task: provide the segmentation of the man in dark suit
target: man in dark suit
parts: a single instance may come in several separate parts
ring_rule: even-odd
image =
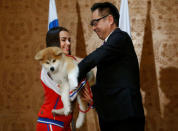
[[[140,90],[139,71],[139,67],[137,58],[132,41],[128,34],[118,28],[119,17],[119,13],[116,7],[112,4],[108,2],[102,3],[96,3],[91,7],[92,14],[92,18],[91,25],[93,29],[101,40],[104,40],[104,44],[102,45],[82,60],[79,64],[79,81],[85,77],[87,72],[91,70],[93,67],[97,66],[96,85],[92,87],[93,99],[96,110],[98,114],[101,131],[144,131],[145,118]]]

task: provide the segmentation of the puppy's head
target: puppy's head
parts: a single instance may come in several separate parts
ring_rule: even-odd
[[[61,49],[57,47],[49,47],[44,49],[43,49],[38,52],[37,53],[35,56],[35,60],[40,61],[40,62],[44,68],[45,68],[47,72],[54,73],[58,71],[58,67],[60,66],[63,53],[62,49]]]

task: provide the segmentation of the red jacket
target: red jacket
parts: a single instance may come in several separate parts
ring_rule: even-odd
[[[45,97],[43,105],[42,105],[40,110],[38,114],[39,117],[47,118],[55,120],[62,121],[65,123],[70,123],[72,119],[72,114],[71,114],[67,116],[61,115],[57,115],[53,116],[52,111],[52,109],[59,109],[63,108],[63,104],[61,100],[61,96],[59,95],[51,89],[46,86],[43,82],[42,80],[41,82],[44,89],[45,94],[44,95]]]

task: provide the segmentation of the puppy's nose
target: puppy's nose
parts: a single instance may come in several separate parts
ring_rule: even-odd
[[[50,67],[50,69],[53,73],[54,70],[54,67]]]

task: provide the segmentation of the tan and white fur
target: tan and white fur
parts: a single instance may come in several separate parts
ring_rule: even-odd
[[[35,60],[38,60],[46,70],[49,74],[49,75],[54,81],[60,85],[60,90],[59,94],[61,95],[61,99],[63,103],[64,108],[60,109],[53,109],[52,112],[54,114],[63,115],[67,115],[72,112],[71,103],[72,100],[70,99],[69,92],[73,90],[75,90],[78,85],[78,80],[77,82],[78,74],[79,70],[76,61],[72,58],[65,55],[60,48],[56,47],[48,47],[38,52],[35,56]],[[79,112],[79,114],[76,123],[76,128],[80,128],[84,122],[85,114],[86,113]],[[77,95],[77,101],[81,110],[86,110],[87,106],[88,105],[84,103],[81,98],[80,95]]]

